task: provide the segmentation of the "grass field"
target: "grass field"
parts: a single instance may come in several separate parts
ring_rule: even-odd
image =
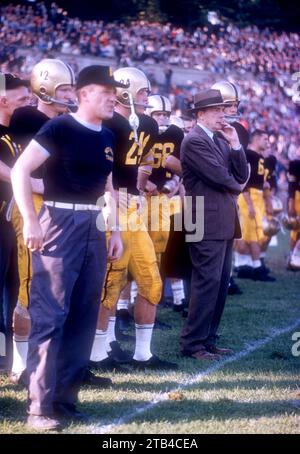
[[[241,296],[228,297],[220,332],[220,344],[234,348],[234,356],[209,364],[179,356],[179,334],[183,320],[169,309],[159,309],[159,319],[172,324],[172,331],[154,330],[153,351],[161,356],[180,363],[180,372],[172,373],[130,373],[113,375],[113,387],[107,390],[99,390],[89,387],[82,388],[79,408],[92,416],[90,422],[84,425],[67,425],[63,433],[153,434],[256,433],[280,433],[291,434],[300,433],[300,356],[292,356],[292,334],[300,329],[300,273],[286,272],[284,254],[287,249],[287,237],[280,235],[279,246],[270,248],[268,262],[277,278],[276,283],[257,283],[243,280],[238,282],[245,293]],[[25,425],[26,393],[23,389],[11,385],[3,375],[0,379],[0,433],[30,433]],[[126,344],[127,348],[133,350],[133,344]]]

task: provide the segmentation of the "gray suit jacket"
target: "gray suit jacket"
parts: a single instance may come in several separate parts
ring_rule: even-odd
[[[241,231],[238,216],[238,210],[236,200],[241,191],[241,186],[247,179],[248,175],[247,160],[243,149],[236,151],[232,150],[226,141],[218,136],[219,146],[214,143],[201,127],[196,125],[193,129],[184,139],[181,146],[181,158],[183,173],[183,180],[187,196],[192,196],[193,200],[193,212],[195,209],[195,196],[204,196],[204,240],[228,240],[241,237]]]

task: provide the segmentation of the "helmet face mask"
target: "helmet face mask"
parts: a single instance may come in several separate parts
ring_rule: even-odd
[[[56,90],[62,86],[75,86],[75,77],[71,67],[60,60],[54,59],[44,59],[34,66],[31,76],[31,87],[34,94],[45,104],[56,104],[68,107],[74,107],[74,103],[56,99]]]
[[[143,111],[147,106],[147,102],[142,101],[150,94],[151,90],[151,86],[149,81],[144,73],[138,69],[133,67],[118,68],[114,73],[115,80],[124,84],[128,86],[125,88],[117,88],[117,102],[123,106],[127,108],[131,108],[131,98],[134,105],[143,108]]]

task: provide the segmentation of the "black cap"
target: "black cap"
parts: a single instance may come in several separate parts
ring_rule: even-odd
[[[2,74],[4,73],[0,73],[0,89],[4,91],[8,90],[12,90],[21,87],[29,87],[30,85],[30,81],[21,79],[17,76],[9,73]]]
[[[193,107],[188,111],[192,113],[193,113],[206,108],[211,107],[217,106],[221,106],[225,105],[220,91],[215,89],[209,89],[195,94],[194,98]]]
[[[113,76],[113,72],[110,66],[106,66],[96,65],[92,65],[86,67],[82,69],[78,75],[76,86],[76,89],[80,89],[87,85],[94,84],[110,86],[115,87],[125,88],[128,86],[116,81]]]

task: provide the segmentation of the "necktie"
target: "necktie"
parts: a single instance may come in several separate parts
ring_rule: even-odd
[[[215,144],[218,148],[220,148],[220,144],[217,134],[213,134],[213,140]]]

